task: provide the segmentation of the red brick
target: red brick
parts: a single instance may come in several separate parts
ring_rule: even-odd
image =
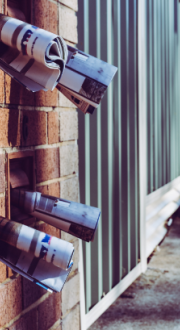
[[[19,111],[14,109],[10,110],[1,108],[3,109],[0,109],[0,130],[1,134],[0,135],[0,147],[17,146],[21,145],[20,144],[20,120]]]
[[[43,29],[47,30],[53,33],[57,34],[57,20],[58,22],[57,15],[57,4],[54,3],[47,0],[34,0],[35,15],[34,20],[35,18],[35,20],[34,24],[39,27]]]
[[[5,190],[5,163],[4,165],[5,161],[5,157],[2,153],[0,156],[0,193],[3,193]]]
[[[35,1],[34,5],[36,9],[35,12],[35,25],[51,32],[57,34],[57,4],[54,3],[47,0],[35,0]],[[57,89],[52,90],[54,91],[48,91],[46,92],[42,91],[35,93],[35,102],[36,106],[57,106],[58,102],[58,94]]]
[[[0,197],[0,216],[4,216],[5,218],[5,197]]]
[[[0,326],[2,326],[9,322],[10,322],[10,320],[17,316],[22,310],[22,291],[21,280],[21,276],[17,276],[19,277],[13,279],[9,282],[5,283],[0,286]]]
[[[9,267],[7,267],[7,271],[8,275],[7,273],[8,278],[10,278],[18,274]]]
[[[36,309],[34,309],[24,315],[18,320],[14,323],[7,329],[11,330],[38,330],[37,321],[37,313]]]
[[[6,265],[1,262],[0,263],[0,282],[3,282],[6,278],[7,277],[6,274]]]
[[[38,306],[38,317],[39,315],[38,322],[38,330],[48,330],[61,316],[61,294],[59,293],[53,293],[43,302]]]
[[[58,92],[56,88],[52,91],[46,91],[48,92],[42,91],[36,92],[34,96],[35,98],[35,105],[38,106],[43,106],[47,107],[52,106],[57,106],[58,104]]]
[[[0,103],[4,103],[4,73],[1,69],[0,72]],[[1,7],[1,3],[0,1],[0,5]]]
[[[3,5],[4,1],[2,0],[0,0],[0,13],[3,13]]]
[[[22,278],[23,288],[23,309],[25,309],[27,308],[41,297],[47,292],[47,291],[34,283],[30,281],[25,278]]]
[[[16,104],[24,105],[28,105],[33,106],[35,101],[34,97],[34,93],[28,90],[13,79],[7,75],[5,75],[5,80],[6,98],[6,103],[9,104],[13,104],[18,105]]]
[[[48,143],[51,144],[58,142],[59,142],[59,114],[56,112],[48,112]]]
[[[21,127],[22,145],[24,146],[33,145],[37,145],[46,144],[47,120],[46,116],[47,117],[45,112],[41,111],[23,111],[21,117]],[[26,117],[26,127],[24,125],[24,117]],[[26,129],[27,127],[27,139],[26,136]]]
[[[48,185],[37,187],[36,190],[37,191],[43,194],[47,195],[51,195],[56,197],[60,197],[60,183],[58,182],[54,183]]]
[[[55,227],[52,226],[48,224],[44,223],[38,224],[38,222],[35,226],[36,229],[43,232],[48,234],[49,235],[54,236],[58,238],[60,238],[60,230]]]
[[[37,183],[42,182],[56,178],[58,178],[60,174],[59,163],[59,148],[49,148],[45,149],[40,149],[36,150],[36,158],[37,178]]]

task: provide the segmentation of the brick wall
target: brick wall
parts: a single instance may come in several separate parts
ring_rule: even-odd
[[[0,70],[0,196],[0,215],[5,215],[6,206],[5,199],[7,183],[5,175],[5,164],[8,153],[24,150],[34,150],[35,154],[36,182],[36,190],[45,193],[76,201],[78,201],[78,150],[77,146],[78,130],[78,120],[76,108],[55,89],[53,92],[45,92],[31,93],[18,84]],[[55,330],[80,329],[79,312],[79,276],[78,271],[79,249],[78,239],[40,221],[36,221],[32,225],[38,229],[62,238],[74,243],[75,248],[74,263],[73,269],[61,294],[50,293],[11,271],[4,264],[0,263],[0,329],[8,328],[10,330]],[[68,43],[73,45],[77,43],[77,0],[50,1],[46,0],[32,0],[32,23],[49,31],[60,34]],[[28,118],[27,126],[28,130],[28,136],[24,141],[22,125],[24,116]],[[0,0],[0,12],[4,12],[5,0]]]

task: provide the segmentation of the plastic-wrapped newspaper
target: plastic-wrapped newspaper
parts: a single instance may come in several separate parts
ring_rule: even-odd
[[[21,189],[12,189],[11,194],[11,203],[22,210],[26,213],[31,215],[46,222],[51,225],[79,238],[88,242],[93,240],[95,235],[99,220],[101,212],[99,208],[90,206],[56,197],[48,195],[43,195],[38,192],[33,192],[25,191]]]
[[[0,68],[31,91],[48,90],[53,90],[59,81],[63,73],[68,54],[67,47],[63,39],[59,36],[14,18],[13,18],[0,14]]]
[[[101,101],[118,68],[97,58],[83,52],[75,48],[68,46],[68,57],[65,68],[64,72],[56,88],[62,93],[84,113],[91,113],[97,108]]]
[[[48,290],[57,292],[61,291],[73,265],[72,258],[74,252],[74,248],[72,244],[32,228],[13,221],[10,221],[2,217],[0,219],[0,260],[17,272]]]
[[[0,68],[17,81],[31,91],[35,92],[41,90],[52,90],[56,87],[63,94],[84,113],[92,113],[97,108],[101,101],[118,68],[99,59],[70,46],[67,46],[63,39],[59,36],[14,18],[0,14]]]

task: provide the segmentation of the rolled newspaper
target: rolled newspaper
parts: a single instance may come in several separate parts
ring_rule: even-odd
[[[63,75],[58,84],[57,89],[69,99],[73,103],[85,114],[88,113],[92,114],[96,108],[97,108],[105,94],[108,87],[117,71],[117,67],[114,66],[97,58],[90,55],[68,45],[68,57]]]
[[[33,255],[37,258],[45,260],[45,261],[65,270],[71,267],[73,252],[74,254],[74,248],[72,244],[63,240],[57,238],[49,235],[27,226],[11,221],[10,221],[5,218],[0,219],[0,240],[9,244],[13,246],[22,251],[29,253]]]
[[[25,212],[50,224],[68,233],[88,242],[93,240],[95,235],[99,220],[101,212],[99,208],[94,207],[70,201],[52,196],[47,196],[42,194],[38,192],[33,192],[25,191],[21,189],[11,189],[11,204],[21,209]]]
[[[17,80],[31,91],[37,91],[41,89],[48,90],[53,90],[58,83],[63,73],[68,54],[67,46],[63,39],[59,36],[17,19],[0,14],[0,68]]]

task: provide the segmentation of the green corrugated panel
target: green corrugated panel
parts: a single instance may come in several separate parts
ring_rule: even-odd
[[[128,72],[129,80],[129,89],[128,87],[129,95],[129,153],[128,157],[129,159],[129,175],[128,179],[129,185],[129,194],[128,198],[129,208],[129,235],[128,240],[130,245],[129,254],[129,270],[133,269],[137,265],[138,257],[138,177],[137,173],[138,163],[137,154],[138,156],[137,143],[137,89],[136,82],[137,80],[136,63],[136,1],[129,1],[129,8],[128,12],[129,18],[129,55],[128,59],[129,73]]]
[[[86,312],[100,300],[104,294],[108,293],[126,274],[137,265],[139,252],[138,247],[138,183],[137,114],[137,106],[136,43],[136,0],[88,0],[79,0],[78,24],[79,36],[79,48],[110,63],[118,66],[118,71],[115,77],[102,101],[101,105],[92,116],[79,113],[79,160],[80,196],[81,202],[100,207],[102,211],[100,222],[94,242],[83,244],[84,269],[86,305]]]
[[[138,131],[137,122],[138,113],[137,102],[137,86],[136,13],[137,0],[79,0],[78,24],[79,38],[79,48],[91,54],[116,65],[119,69],[101,104],[93,116],[79,114],[79,153],[80,165],[79,169],[81,202],[100,207],[102,211],[102,215],[94,242],[90,244],[83,244],[86,303],[86,311],[99,301],[103,295],[110,291],[136,264],[139,253],[138,246],[138,213],[139,209],[138,194],[138,147],[137,135]],[[179,11],[176,18],[176,1],[162,0],[146,1],[147,11],[147,98],[148,109],[147,118],[147,156],[148,194],[172,180],[180,174],[180,152],[177,146],[180,136],[179,128],[180,118],[179,108],[180,104],[179,88],[180,84],[180,68]]]
[[[180,98],[178,90],[179,86],[179,28],[178,24],[179,10],[177,0],[170,1],[168,0],[155,0],[151,1],[147,1],[147,48],[148,52],[147,59],[148,63],[147,80],[148,113],[147,118],[147,140],[148,186],[148,193],[150,193],[166,184],[180,175],[179,161],[180,157],[180,152],[177,145],[179,138],[179,112]]]

